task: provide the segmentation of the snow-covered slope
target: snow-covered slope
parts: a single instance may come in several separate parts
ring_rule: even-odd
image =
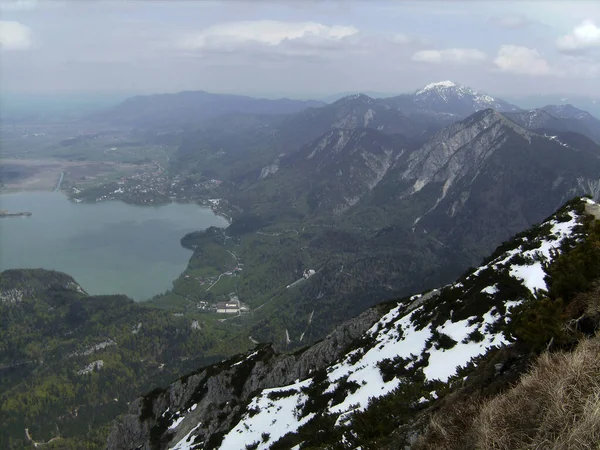
[[[478,92],[466,86],[457,84],[451,81],[443,81],[429,84],[414,93],[415,102],[424,106],[431,104],[441,104],[442,102],[448,105],[453,102],[457,104],[460,100],[466,105],[472,106],[472,113],[483,109],[492,108],[501,111],[517,111],[519,108],[504,101],[483,93]]]
[[[472,88],[449,81],[443,81],[429,84],[413,93],[379,100],[383,103],[395,107],[406,114],[427,113],[441,115],[452,115],[457,119],[466,117],[478,111],[491,108],[499,112],[519,111],[520,108],[505,101],[474,90]]]
[[[350,431],[354,413],[366,409],[372,400],[397,390],[402,384],[419,382],[426,388],[417,403],[427,404],[437,398],[437,390],[456,375],[458,368],[466,366],[474,358],[484,354],[492,347],[508,345],[513,339],[506,326],[510,319],[511,310],[527,299],[533,299],[546,289],[545,273],[555,257],[584,238],[580,204],[596,205],[590,199],[571,202],[539,226],[522,233],[503,245],[481,266],[468,272],[453,284],[391,303],[388,312],[383,315],[333,363],[322,369],[312,371],[309,376],[281,386],[254,390],[242,404],[230,426],[223,430],[222,439],[214,448],[229,449],[267,449],[280,439],[287,439],[304,426],[323,417],[333,418],[337,426]],[[205,448],[211,434],[207,429],[212,428],[213,436],[218,428],[193,412],[203,399],[201,394],[180,409],[168,413],[169,422],[161,424],[173,435],[168,448],[181,450]],[[225,363],[231,371],[240,366],[247,372],[259,355],[258,351]]]

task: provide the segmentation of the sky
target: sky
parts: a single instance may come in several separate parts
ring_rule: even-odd
[[[0,91],[4,93],[109,92],[172,92],[192,90],[265,96],[318,97],[344,92],[402,93],[412,91],[434,81],[451,80],[494,95],[519,96],[542,94],[600,95],[600,1],[477,1],[272,0],[196,0],[178,1],[138,0],[126,1],[92,0],[0,0]]]

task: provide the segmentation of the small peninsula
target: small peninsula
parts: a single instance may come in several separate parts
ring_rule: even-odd
[[[9,217],[31,216],[33,214],[30,212],[10,212],[6,210],[0,210],[0,218]]]

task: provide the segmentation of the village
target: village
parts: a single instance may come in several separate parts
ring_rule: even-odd
[[[222,180],[214,179],[196,179],[180,174],[171,177],[167,175],[163,166],[159,162],[143,165],[143,170],[131,175],[121,177],[111,182],[98,186],[81,186],[79,182],[71,180],[70,186],[64,190],[75,201],[97,202],[107,200],[121,200],[137,204],[165,204],[172,201],[185,202],[194,202],[204,199],[208,206],[218,206],[218,199],[207,199],[213,191],[221,185]]]

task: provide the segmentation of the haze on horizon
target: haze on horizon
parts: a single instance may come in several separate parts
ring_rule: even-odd
[[[600,2],[586,1],[484,1],[342,1],[311,0],[253,1],[101,1],[1,0],[0,29],[0,87],[2,94],[20,93],[39,94],[70,92],[172,92],[192,90],[266,96],[316,97],[351,91],[398,93],[414,90],[428,83],[448,79],[497,95],[516,96],[543,94],[600,95]]]

